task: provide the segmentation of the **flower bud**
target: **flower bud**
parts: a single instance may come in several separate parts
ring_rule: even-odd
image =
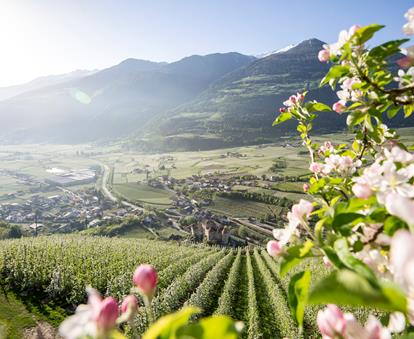
[[[337,101],[339,102],[334,103],[332,107],[332,108],[336,113],[340,114],[344,111],[346,107],[342,101]]]
[[[118,305],[116,301],[113,297],[106,297],[100,304],[96,316],[95,320],[97,328],[99,333],[105,333],[112,329],[115,326],[118,315]]]
[[[297,100],[296,101],[296,96],[293,95],[289,97],[289,101],[293,104],[295,104]]]
[[[143,264],[138,267],[135,271],[133,275],[133,282],[142,294],[146,296],[151,299],[154,295],[158,278],[156,270],[150,265]]]
[[[318,58],[320,62],[325,62],[329,61],[330,57],[330,52],[325,49],[321,50],[320,50],[318,54]]]
[[[323,262],[325,266],[325,267],[329,268],[332,267],[332,263],[327,256],[324,256],[323,258]]]
[[[352,26],[351,27],[349,30],[349,36],[351,37],[355,34],[357,30],[361,28],[361,26],[357,24]]]
[[[352,190],[356,197],[360,198],[361,199],[368,199],[373,193],[370,187],[366,184],[363,184],[357,183],[353,185]]]
[[[277,241],[273,240],[272,240],[267,243],[267,251],[270,256],[275,257],[279,256],[282,252],[282,246]]]
[[[303,186],[303,191],[306,192],[309,190],[310,186],[308,183],[304,183]]]
[[[285,107],[281,107],[280,109],[279,107],[279,112],[282,113],[286,112],[286,108]]]
[[[329,304],[325,309],[318,312],[317,319],[317,323],[321,334],[325,337],[331,338],[342,337],[345,335],[346,325],[346,320],[342,311],[335,305]]]
[[[137,298],[133,295],[129,295],[124,298],[124,299],[121,305],[121,311],[124,316],[125,314],[125,321],[129,321],[132,320],[138,309],[138,302]]]

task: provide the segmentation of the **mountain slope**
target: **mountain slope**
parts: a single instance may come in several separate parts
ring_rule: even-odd
[[[5,100],[24,93],[51,86],[61,83],[81,78],[92,74],[97,71],[81,70],[77,70],[75,71],[63,74],[47,76],[37,78],[27,83],[19,85],[4,87],[0,87],[0,101]]]
[[[329,66],[318,61],[317,56],[318,51],[322,48],[323,42],[316,39],[310,39],[284,51],[259,59],[223,76],[212,84],[194,100],[181,106],[157,119],[146,129],[152,131],[152,135],[159,135],[166,136],[163,148],[205,148],[255,143],[271,141],[276,137],[291,132],[293,124],[286,123],[282,128],[271,128],[276,112],[289,95],[298,91],[308,90],[310,99],[315,98],[329,103],[335,99],[335,94],[327,89],[319,89],[320,79],[325,75]],[[323,119],[321,130],[337,129],[343,126],[343,119],[335,114],[330,114],[328,119]],[[151,136],[144,140],[151,149]]]
[[[82,78],[27,92],[0,103],[0,124],[9,128],[0,132],[0,140],[23,142],[60,142],[71,143],[92,141],[125,136],[140,127],[157,114],[175,107],[197,96],[212,82],[223,75],[252,61],[252,57],[233,53],[193,56],[171,64],[132,59],[128,59],[115,66]]]

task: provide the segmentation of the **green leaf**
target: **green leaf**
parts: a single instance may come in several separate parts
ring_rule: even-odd
[[[322,80],[320,84],[320,86],[322,86],[326,84],[331,80],[334,79],[338,79],[348,74],[350,70],[348,66],[334,65],[336,66],[332,66],[326,75]]]
[[[162,317],[155,322],[147,331],[144,335],[142,339],[167,339],[176,337],[176,333],[180,328],[188,323],[191,316],[195,314],[200,313],[201,310],[195,307],[186,307],[175,313]]]
[[[400,46],[406,42],[410,40],[408,39],[399,39],[401,40],[397,40],[389,41],[378,46],[370,50],[369,55],[370,57],[375,58],[384,59],[400,51]]]
[[[352,111],[347,117],[347,125],[351,127],[361,123],[362,122],[363,122],[367,114],[365,112],[359,111]]]
[[[293,317],[301,329],[303,326],[303,322],[305,307],[307,302],[309,290],[311,279],[311,272],[307,270],[298,273],[294,275],[291,279],[289,283],[288,292],[288,300],[291,311]]]
[[[406,224],[398,218],[393,216],[390,216],[385,220],[384,225],[384,230],[385,234],[390,235],[388,236],[393,236],[396,231],[403,228],[406,228]]]
[[[309,303],[316,304],[327,304],[331,303],[340,305],[357,306],[363,306],[375,308],[386,311],[395,311],[406,312],[407,304],[405,296],[401,290],[392,284],[379,282],[378,286],[374,286],[366,279],[362,276],[350,270],[345,269],[336,271],[316,284],[310,293],[309,298]]]
[[[222,315],[216,315],[200,320],[198,323],[189,325],[177,331],[177,336],[171,338],[184,339],[215,339],[219,338],[228,339],[235,339],[239,338],[239,331],[234,321],[230,317]]]
[[[306,105],[306,109],[307,109],[309,113],[316,112],[314,111],[323,112],[330,112],[333,110],[327,105],[322,103],[316,102],[308,102]]]
[[[275,120],[272,125],[273,126],[277,125],[285,121],[292,119],[292,114],[289,112],[283,112],[285,113],[281,113]]]
[[[414,104],[410,104],[402,106],[404,107],[404,116],[405,118],[409,117],[412,113],[414,109]]]
[[[343,213],[335,215],[335,216],[332,223],[332,227],[336,229],[338,229],[342,226],[352,223],[365,216],[361,215],[363,214],[353,213]]]
[[[388,109],[387,113],[387,117],[390,119],[391,119],[396,116],[399,111],[400,111],[401,107],[397,105],[393,105]]]
[[[338,256],[338,257],[345,266],[359,274],[369,280],[373,284],[377,283],[376,277],[370,268],[360,260],[354,257],[349,250],[348,244],[346,238],[340,238],[334,242],[334,248]]]
[[[353,38],[351,39],[356,42],[354,43],[357,45],[361,45],[363,44],[370,39],[371,39],[376,32],[385,27],[384,25],[372,24],[361,28],[357,30]]]
[[[280,265],[280,274],[283,278],[289,271],[291,269],[300,263],[304,258],[309,256],[311,250],[314,245],[309,239],[306,242],[300,245],[290,247],[287,251],[283,256]]]

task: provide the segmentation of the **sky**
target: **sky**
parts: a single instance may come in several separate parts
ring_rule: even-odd
[[[79,69],[100,69],[112,66],[127,58],[136,58],[157,61],[174,61],[193,54],[205,55],[210,53],[236,51],[244,54],[255,55],[274,50],[314,37],[327,42],[335,42],[339,31],[356,23],[360,24],[381,23],[387,26],[377,37],[375,43],[403,37],[401,28],[405,21],[403,16],[407,9],[414,6],[414,1],[404,0],[215,0],[13,0],[0,0],[0,86],[8,86],[23,83],[40,76],[64,73]]]

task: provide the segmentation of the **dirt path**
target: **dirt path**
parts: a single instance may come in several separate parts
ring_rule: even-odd
[[[49,324],[45,322],[38,322],[37,326],[25,330],[24,335],[24,339],[57,339],[61,338],[58,334],[56,329],[52,326]]]

